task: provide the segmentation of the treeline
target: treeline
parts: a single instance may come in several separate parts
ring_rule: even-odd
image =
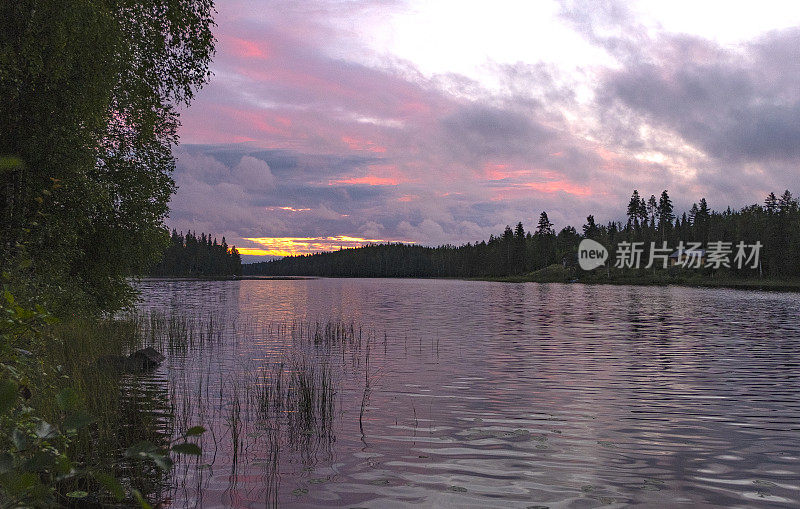
[[[149,271],[149,276],[160,277],[214,277],[239,276],[242,272],[241,257],[235,246],[229,247],[224,236],[221,243],[203,233],[198,237],[196,233],[188,232],[184,235],[173,229],[170,240],[169,246],[165,249],[162,260]]]
[[[521,221],[513,229],[508,225],[502,234],[477,243],[458,246],[446,245],[434,248],[403,244],[384,244],[317,254],[290,257],[243,266],[244,274],[281,276],[290,275],[345,277],[492,277],[520,275],[554,265],[575,266],[578,246],[583,237],[594,239],[609,248],[611,264],[616,258],[616,248],[619,242],[643,242],[645,251],[641,257],[646,263],[652,241],[659,247],[665,242],[673,250],[681,242],[701,242],[704,248],[710,242],[720,241],[753,243],[761,241],[760,266],[756,269],[725,269],[744,277],[762,275],[777,277],[800,276],[800,211],[797,201],[788,190],[779,197],[771,192],[763,204],[754,204],[735,211],[729,207],[723,211],[712,211],[704,198],[680,215],[675,212],[671,198],[665,189],[657,199],[654,195],[645,200],[635,189],[627,206],[627,220],[597,224],[593,216],[589,215],[579,231],[574,226],[567,226],[556,232],[546,213],[542,212],[534,231],[526,231]]]
[[[40,0],[0,1],[0,201],[0,275],[11,292],[24,303],[41,305],[50,311],[63,316],[112,312],[129,306],[137,296],[127,276],[144,272],[158,260],[168,236],[162,232],[170,198],[174,190],[172,149],[178,141],[179,114],[210,75],[209,64],[214,53],[213,3],[206,0],[156,0],[144,3],[115,1],[67,2]]]

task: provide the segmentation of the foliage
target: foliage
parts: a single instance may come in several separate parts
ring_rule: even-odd
[[[20,305],[9,290],[5,288],[0,303],[0,456],[0,507],[64,505],[71,500],[118,501],[135,498],[146,504],[144,497],[130,478],[121,477],[118,464],[124,448],[125,456],[146,466],[152,464],[166,473],[172,467],[170,453],[196,455],[200,453],[199,447],[188,440],[203,434],[205,429],[199,426],[190,428],[173,439],[160,437],[159,432],[144,424],[125,434],[120,426],[131,418],[114,414],[120,406],[119,373],[92,369],[101,353],[139,346],[138,329],[135,323],[109,321],[101,322],[60,323],[41,308],[27,309]]]
[[[178,105],[187,104],[209,75],[208,65],[214,49],[212,0],[75,0],[68,2],[19,0],[0,4],[0,136],[0,247],[4,254],[0,268],[12,274],[18,299],[40,302],[59,316],[77,309],[115,311],[130,301],[133,295],[125,276],[143,272],[156,261],[168,238],[162,224],[173,189],[171,148],[177,141]],[[22,259],[30,263],[18,271]]]
[[[173,230],[169,245],[165,251],[162,260],[150,270],[149,275],[153,276],[192,277],[220,277],[241,275],[241,258],[235,246],[229,248],[224,236],[221,243],[204,233],[199,237],[189,231],[185,236]]]
[[[53,493],[52,482],[71,473],[71,466],[64,453],[70,433],[79,427],[81,419],[71,416],[62,433],[58,428],[37,416],[29,405],[31,379],[37,372],[37,364],[27,340],[52,319],[40,308],[34,310],[22,308],[8,290],[4,289],[0,309],[2,313],[0,320],[0,447],[0,500],[4,505],[17,505],[31,500],[52,498]],[[71,401],[66,395],[59,400],[67,410],[72,410],[68,405]]]
[[[178,106],[189,104],[195,90],[207,80],[214,47],[212,0],[20,0],[0,3],[0,181],[0,241],[3,294],[0,304],[0,499],[2,506],[48,506],[88,497],[120,499],[126,491],[114,472],[121,444],[133,435],[150,432],[146,421],[129,437],[119,435],[120,374],[98,370],[96,362],[100,354],[119,354],[138,340],[124,322],[84,318],[118,310],[133,301],[134,293],[125,277],[145,271],[156,262],[170,238],[163,224],[170,195],[174,191],[172,147],[177,142]],[[156,443],[148,458],[158,464],[163,451],[194,453],[190,444],[170,444]],[[46,310],[66,320],[57,324]],[[132,486],[130,493],[142,498]]]
[[[663,242],[674,248],[680,240],[706,243],[719,240],[752,244],[759,240],[763,245],[760,270],[731,270],[729,275],[737,277],[763,275],[775,277],[800,276],[800,208],[788,190],[779,199],[771,193],[763,206],[756,204],[739,210],[711,211],[704,197],[686,214],[676,218],[671,198],[665,189],[657,202],[654,194],[646,203],[635,190],[627,207],[628,221],[623,223],[613,221],[599,226],[592,215],[588,216],[580,234],[571,226],[565,227],[556,234],[545,212],[541,214],[535,233],[525,233],[521,223],[513,230],[508,226],[500,237],[491,236],[489,240],[457,247],[446,245],[435,248],[401,244],[371,245],[356,249],[293,257],[242,266],[244,274],[329,276],[344,277],[501,277],[525,274],[555,265],[575,266],[577,248],[582,238],[592,238],[610,248],[612,262],[615,256],[615,246],[622,241],[645,243],[644,261],[651,241],[659,245]]]

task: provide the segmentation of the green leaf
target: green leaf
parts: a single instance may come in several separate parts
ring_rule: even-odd
[[[4,452],[0,454],[0,475],[4,474],[12,469],[14,465],[14,458],[12,454],[8,452]]]
[[[121,483],[116,478],[106,473],[100,472],[96,472],[92,474],[96,480],[118,501],[122,501],[125,496],[125,491]]]
[[[172,446],[172,451],[182,454],[194,455],[198,456],[202,454],[202,449],[196,444],[187,442]]]
[[[0,158],[0,173],[1,173],[18,169],[21,169],[24,165],[23,161],[19,157],[11,156],[4,156]]]
[[[170,457],[163,454],[150,454],[148,455],[161,470],[167,472],[172,468],[173,463]]]
[[[202,426],[193,426],[186,431],[185,436],[189,437],[190,436],[199,436],[206,432],[206,428]]]
[[[72,388],[63,388],[56,396],[56,402],[58,406],[62,411],[69,412],[75,410],[81,402],[79,396]]]
[[[152,509],[152,507],[142,495],[139,491],[134,489],[135,490],[132,490],[134,497],[137,501],[142,509]]]
[[[0,381],[0,414],[2,414],[13,408],[16,403],[18,395],[18,387],[16,383],[8,379]]]
[[[27,472],[20,475],[15,476],[8,480],[4,479],[5,488],[11,493],[15,495],[18,495],[26,492],[35,486],[38,482],[38,475],[31,472]]]
[[[84,498],[88,496],[88,492],[84,491],[74,491],[66,494],[67,497],[74,498]]]
[[[77,411],[68,416],[64,421],[63,424],[64,429],[69,432],[74,432],[87,425],[95,421],[94,417],[83,411]]]
[[[36,429],[36,436],[41,439],[46,439],[54,437],[58,435],[57,429],[53,426],[45,421],[41,421],[38,425]]]
[[[161,469],[168,472],[172,466],[172,460],[165,454],[167,453],[151,443],[146,441],[142,441],[128,448],[125,452],[125,456],[130,457],[149,458]]]
[[[15,428],[12,433],[12,442],[17,449],[21,451],[26,450],[28,446],[28,438],[26,434],[18,428]]]
[[[156,446],[149,442],[145,441],[141,441],[129,447],[125,452],[125,456],[130,457],[145,457],[152,453],[156,452],[158,450]]]
[[[61,454],[56,460],[56,467],[58,473],[64,476],[70,474],[72,471],[72,464],[65,454]]]

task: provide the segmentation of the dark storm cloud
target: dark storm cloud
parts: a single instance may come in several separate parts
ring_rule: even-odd
[[[533,121],[531,117],[516,111],[477,104],[471,104],[444,118],[442,124],[448,141],[448,145],[457,149],[458,153],[474,158],[515,157],[528,153],[532,146],[544,144],[554,138],[555,134],[549,129]]]
[[[800,98],[797,84],[800,77],[800,27],[772,32],[738,47],[724,47],[713,41],[687,35],[659,32],[651,38],[646,28],[640,25],[623,3],[615,1],[587,2],[564,0],[561,14],[590,40],[603,47],[620,61],[621,69],[604,71],[598,92],[598,106],[605,109],[605,117],[618,133],[628,133],[625,142],[631,146],[636,143],[634,131],[620,125],[625,119],[629,127],[645,122],[673,130],[711,156],[725,162],[791,161],[800,157]],[[635,117],[623,119],[625,112],[613,108],[620,105],[630,109]]]
[[[255,149],[245,144],[231,145],[190,145],[176,150],[177,162],[174,178],[179,190],[171,204],[170,225],[180,230],[201,229],[227,235],[235,239],[264,236],[285,236],[287,228],[302,229],[306,235],[321,235],[329,228],[354,229],[350,214],[371,205],[379,205],[395,192],[388,186],[331,185],[327,179],[349,173],[373,159],[360,157],[295,153]],[[286,168],[303,168],[303,173],[286,172]],[[272,172],[271,162],[285,171]]]
[[[800,76],[795,65],[780,66],[778,61],[794,62],[800,60],[800,42],[797,29],[772,34],[754,43],[748,44],[740,51],[726,50],[711,42],[685,36],[663,36],[653,43],[659,49],[621,70],[607,74],[599,95],[601,106],[621,104],[641,114],[649,122],[675,130],[692,143],[696,144],[713,157],[730,162],[750,162],[766,160],[794,160],[800,156],[800,106],[796,84]]]

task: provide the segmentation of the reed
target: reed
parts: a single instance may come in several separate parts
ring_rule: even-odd
[[[146,379],[123,373],[97,362],[102,356],[125,355],[144,346],[148,341],[140,317],[126,316],[93,320],[73,319],[56,323],[41,332],[47,339],[35,353],[38,366],[28,381],[31,394],[28,404],[47,423],[61,423],[64,419],[64,396],[69,395],[70,405],[81,410],[85,422],[75,435],[70,438],[64,451],[77,473],[59,478],[56,490],[57,496],[64,500],[64,493],[87,492],[92,500],[101,503],[112,501],[111,495],[98,480],[110,476],[120,481],[123,489],[129,493],[136,490],[154,501],[167,482],[166,473],[151,463],[131,460],[124,455],[125,450],[136,443],[147,442],[158,448],[168,448],[174,429],[171,398],[164,380]]]
[[[137,490],[153,502],[177,496],[177,490],[185,491],[179,498],[200,501],[214,468],[224,467],[230,470],[231,489],[235,489],[243,465],[261,464],[265,481],[265,505],[275,505],[279,499],[281,462],[298,455],[301,463],[311,469],[322,452],[330,458],[341,413],[339,398],[346,380],[348,390],[363,390],[359,426],[364,436],[369,394],[372,389],[375,335],[353,321],[331,320],[260,323],[254,320],[234,320],[223,314],[197,315],[153,311],[132,313],[100,321],[61,323],[50,332],[59,341],[53,341],[46,355],[52,367],[39,383],[33,397],[44,416],[57,419],[60,411],[52,402],[62,380],[67,380],[95,420],[80,433],[71,444],[70,455],[90,470],[108,471],[121,480],[127,493]],[[164,471],[151,462],[133,461],[123,453],[132,445],[144,441],[165,450],[195,424],[208,429],[197,441],[203,451],[201,456],[176,456],[173,469]],[[98,367],[97,359],[105,355],[123,355],[149,345],[168,355],[165,367],[147,375],[128,375]],[[252,365],[223,366],[214,352],[235,352],[238,344],[258,337],[270,346],[270,354]],[[98,504],[111,501],[100,486],[86,486],[93,481],[82,478],[65,483],[62,490],[99,492]]]

